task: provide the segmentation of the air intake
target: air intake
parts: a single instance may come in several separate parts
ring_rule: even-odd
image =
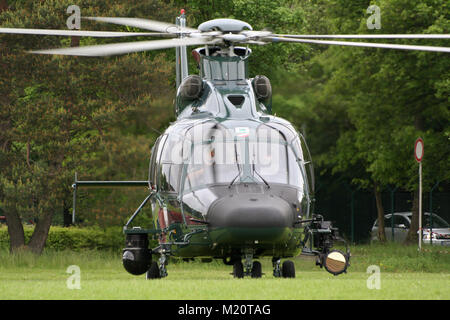
[[[201,78],[197,75],[190,75],[184,79],[179,88],[179,94],[182,99],[187,100],[193,100],[197,99],[201,96],[203,89],[203,82]]]
[[[231,95],[227,96],[228,99],[235,107],[240,108],[245,100],[245,97],[241,95]]]
[[[252,82],[253,87],[258,100],[261,101],[266,101],[270,98],[272,94],[272,90],[271,86],[270,81],[266,76],[258,75],[257,77],[256,75]]]

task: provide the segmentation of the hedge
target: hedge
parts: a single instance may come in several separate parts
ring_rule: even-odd
[[[77,251],[86,249],[95,250],[117,250],[123,248],[125,242],[123,233],[121,227],[110,227],[106,229],[102,229],[98,227],[88,227],[84,228],[76,227],[63,227],[51,226],[45,248],[57,250],[65,250],[67,249]],[[9,248],[9,235],[6,227],[0,227],[0,249]],[[27,244],[34,230],[33,227],[24,226],[25,240]]]

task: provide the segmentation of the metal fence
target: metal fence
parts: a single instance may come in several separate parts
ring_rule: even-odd
[[[326,219],[333,221],[345,238],[353,243],[366,243],[370,241],[370,233],[374,223],[377,218],[377,211],[374,193],[359,189],[352,185],[342,182],[329,183],[320,185],[316,190],[316,195],[315,212],[323,214]],[[450,222],[450,192],[449,183],[438,182],[428,191],[423,193],[423,212],[433,212],[448,222]],[[413,197],[413,193],[389,187],[382,191],[382,201],[385,214],[397,212],[411,212]]]

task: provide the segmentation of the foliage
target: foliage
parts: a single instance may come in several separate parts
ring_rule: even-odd
[[[64,250],[80,251],[89,250],[112,250],[119,251],[124,245],[124,239],[121,227],[110,227],[106,229],[102,229],[98,227],[86,227],[82,228],[74,227],[66,228],[62,227],[52,226],[49,231],[49,234],[46,245],[47,249],[59,251]],[[6,228],[0,228],[0,248],[5,249],[9,248],[9,236]],[[24,228],[26,241],[28,242],[31,237],[34,230],[29,227]]]
[[[320,174],[332,174],[350,181],[363,189],[372,189],[374,185],[395,187],[410,191],[418,189],[417,166],[413,156],[414,141],[420,136],[425,140],[425,157],[423,162],[424,190],[429,190],[438,181],[448,180],[450,176],[448,133],[450,129],[450,116],[448,106],[449,72],[450,62],[445,54],[421,52],[364,48],[330,47],[307,62],[301,76],[294,77],[274,98],[274,109],[291,119],[300,127],[305,129],[310,141],[313,155]],[[334,26],[329,28],[332,33],[364,34],[371,33],[449,33],[449,7],[445,1],[419,1],[391,0],[375,3],[381,7],[382,30],[367,30],[365,9],[370,4],[366,1],[350,2],[333,1],[333,5],[323,8],[328,19]],[[446,46],[446,40],[427,41],[422,40],[397,40],[401,44],[429,44]],[[296,85],[298,93],[292,94]]]
[[[27,37],[3,35],[0,62],[3,67],[0,71],[0,125],[2,129],[0,140],[0,203],[10,222],[14,220],[8,216],[18,216],[24,220],[33,219],[42,225],[44,238],[54,212],[63,207],[66,212],[70,208],[71,184],[75,172],[82,172],[81,180],[86,178],[102,180],[111,179],[143,179],[146,175],[146,161],[155,133],[148,129],[152,127],[159,128],[166,125],[172,113],[160,111],[173,103],[167,97],[173,94],[172,82],[173,64],[166,60],[164,53],[145,53],[105,59],[80,59],[72,57],[61,57],[30,55],[23,50],[68,45],[58,37]],[[65,25],[66,11],[70,1],[47,1],[43,2],[12,3],[9,9],[0,15],[1,27],[60,28]],[[165,18],[169,11],[158,11],[159,15],[154,16],[156,2],[148,2],[145,6],[139,2],[125,6],[113,1],[109,3],[99,2],[81,2],[82,14],[90,16],[103,15],[119,16],[131,14],[146,14],[160,20]],[[39,252],[42,247],[42,240],[35,244],[29,243]],[[115,210],[105,204],[102,209],[111,213]],[[93,39],[81,40],[92,44]]]

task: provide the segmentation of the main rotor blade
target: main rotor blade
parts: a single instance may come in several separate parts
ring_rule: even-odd
[[[450,47],[427,46],[409,45],[388,44],[380,43],[351,42],[349,41],[328,41],[320,40],[298,39],[287,38],[275,37],[268,37],[264,39],[274,42],[283,42],[306,43],[319,44],[334,45],[351,46],[362,47],[383,48],[388,49],[411,50],[425,51],[440,52],[445,52],[450,53]]]
[[[345,39],[450,39],[450,34],[359,34],[337,35],[302,35],[280,34],[274,34],[273,36],[277,37],[300,38],[304,39],[307,38],[312,38]]]
[[[17,34],[40,35],[68,36],[77,36],[100,37],[118,37],[141,36],[167,36],[167,33],[156,33],[122,32],[96,31],[90,31],[68,30],[42,29],[36,29],[14,28],[0,28],[0,33],[11,34]]]
[[[147,30],[169,33],[178,33],[182,32],[185,33],[200,32],[196,29],[186,27],[181,29],[177,26],[173,24],[145,19],[137,18],[131,18],[121,17],[117,18],[111,17],[83,17],[86,19],[100,22],[116,24],[128,26],[135,27]]]
[[[98,45],[79,47],[61,48],[57,49],[31,51],[30,53],[39,54],[73,55],[74,56],[107,56],[125,54],[129,53],[177,47],[184,46],[210,44],[217,42],[218,41],[212,41],[208,39],[196,38],[184,38],[180,39],[175,39],[158,40],[148,41],[142,41],[121,43],[101,45]]]

